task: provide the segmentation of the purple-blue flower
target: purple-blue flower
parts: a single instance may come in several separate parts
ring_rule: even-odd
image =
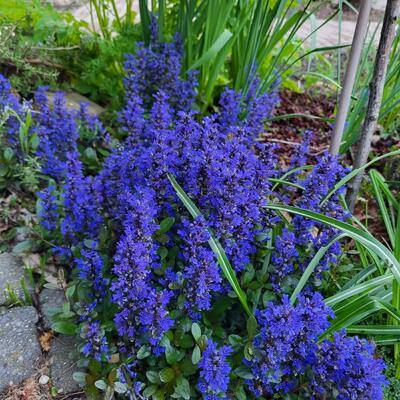
[[[210,338],[198,364],[200,371],[200,376],[198,386],[200,392],[204,395],[204,399],[208,400],[217,399],[227,399],[226,395],[230,379],[229,376],[231,368],[227,358],[232,352],[232,348],[229,346],[223,346],[217,349],[217,346]]]
[[[318,292],[305,296],[299,296],[297,303],[293,306],[285,294],[282,298],[282,304],[270,302],[264,310],[257,311],[256,316],[261,331],[253,340],[254,354],[253,360],[245,362],[250,366],[253,375],[253,379],[247,381],[250,390],[256,397],[278,393],[289,393],[299,385],[299,377],[305,373],[307,369],[317,361],[318,338],[329,326],[328,317],[332,317],[333,313],[324,303],[322,297]]]
[[[320,346],[318,361],[313,367],[315,377],[311,383],[316,395],[323,396],[334,391],[338,391],[337,400],[349,400],[353,399],[362,400],[379,400],[383,399],[383,386],[388,384],[388,382],[383,374],[385,367],[384,361],[375,354],[375,345],[367,340],[358,338],[357,336],[351,337],[346,336],[344,331],[334,333],[333,340],[324,339]]]
[[[84,335],[85,343],[82,349],[83,354],[87,357],[92,357],[100,362],[103,358],[108,359],[109,357],[109,349],[108,345],[107,340],[102,329],[101,330],[100,321],[93,321],[88,324],[85,328]]]

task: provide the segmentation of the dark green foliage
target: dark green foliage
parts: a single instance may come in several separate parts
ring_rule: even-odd
[[[80,93],[103,105],[111,104],[113,108],[120,106],[120,100],[123,96],[123,89],[121,77],[123,76],[123,63],[125,58],[125,54],[134,52],[136,40],[139,36],[137,27],[133,25],[126,25],[117,35],[110,39],[103,39],[97,36],[87,37],[82,40],[79,52],[71,56],[66,55],[66,60],[67,63],[72,87]]]
[[[47,85],[55,88],[61,85],[64,89],[76,91],[103,105],[113,104],[113,108],[118,105],[118,100],[122,95],[123,62],[126,53],[132,53],[135,48],[135,42],[139,38],[138,29],[134,24],[123,23],[109,38],[104,38],[92,31],[86,22],[76,20],[70,13],[56,11],[53,6],[36,1],[29,3],[22,0],[16,0],[11,7],[8,0],[0,0],[0,73],[8,77],[16,91],[24,97],[30,97],[33,91],[40,85]]]
[[[62,62],[63,54],[77,50],[83,27],[87,29],[87,24],[76,21],[69,13],[59,13],[50,4],[44,5],[39,1],[27,2],[20,0],[10,2],[6,0],[0,0],[0,72],[9,77],[15,89],[24,96],[29,95],[35,87],[41,84],[55,84],[57,79],[64,73],[64,66]]]

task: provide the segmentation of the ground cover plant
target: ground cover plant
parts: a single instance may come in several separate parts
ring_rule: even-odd
[[[95,31],[87,22],[77,19],[67,11],[59,11],[51,4],[46,2],[17,0],[11,3],[6,0],[0,2],[0,39],[2,46],[0,53],[0,72],[8,76],[14,88],[23,96],[29,98],[38,86],[47,85],[55,89],[62,87],[65,91],[75,91],[86,96],[92,100],[103,105],[118,107],[123,95],[123,87],[121,81],[123,70],[122,66],[125,53],[134,52],[135,43],[139,36],[138,28],[134,26],[133,20],[134,14],[126,16],[117,26],[108,27],[108,21],[102,21],[108,34],[102,34]],[[99,9],[97,15],[94,7],[94,19],[100,19],[105,12]]]
[[[125,106],[119,113],[119,140],[107,133],[99,120],[82,107],[78,112],[66,110],[62,93],[57,94],[51,107],[43,89],[37,91],[31,104],[19,104],[6,79],[2,79],[1,108],[8,113],[2,125],[2,140],[19,160],[25,158],[20,150],[22,125],[28,142],[36,142],[34,152],[40,160],[43,189],[37,194],[42,236],[52,244],[52,250],[69,268],[68,307],[63,308],[52,328],[57,332],[81,335],[83,374],[78,375],[87,385],[87,393],[93,397],[118,393],[129,398],[238,398],[305,398],[376,399],[383,398],[384,364],[372,342],[348,334],[341,328],[362,329],[356,324],[380,310],[398,319],[398,311],[389,304],[393,276],[400,277],[398,263],[383,245],[345,222],[352,217],[339,202],[349,172],[337,159],[323,153],[313,167],[304,166],[311,133],[304,133],[303,143],[285,168],[278,165],[274,147],[257,142],[263,123],[279,100],[276,91],[260,92],[257,76],[246,94],[226,88],[219,98],[218,112],[199,114],[194,104],[197,83],[195,71],[181,77],[182,50],[178,39],[171,43],[159,43],[157,27],[153,19],[149,46],[142,45],[125,62]],[[327,287],[330,269],[340,258],[342,231],[365,246],[366,255],[370,249],[378,267],[354,277],[337,291]],[[386,315],[381,313],[380,332],[384,332]],[[397,339],[392,330],[385,339]],[[283,211],[294,212],[293,218]]]
[[[14,201],[36,201],[36,213],[26,230],[29,236],[13,247],[14,253],[35,251],[41,254],[40,271],[30,272],[30,285],[43,286],[47,258],[59,264],[67,301],[53,317],[52,331],[78,337],[80,357],[73,377],[83,385],[89,398],[168,399],[396,399],[398,394],[400,317],[399,210],[396,183],[383,178],[379,164],[400,155],[399,149],[380,156],[354,171],[341,159],[313,148],[314,133],[306,130],[290,155],[282,147],[262,141],[265,125],[279,105],[279,86],[291,87],[290,72],[294,62],[318,51],[302,49],[302,41],[293,38],[302,24],[315,17],[314,2],[275,1],[245,2],[179,1],[140,2],[140,23],[135,24],[131,1],[127,1],[127,15],[118,15],[115,1],[92,1],[91,13],[100,22],[98,34],[68,16],[53,9],[19,3],[24,22],[11,44],[22,50],[32,25],[25,13],[33,16],[33,37],[39,35],[41,45],[64,46],[51,61],[63,64],[63,88],[73,87],[108,106],[102,120],[83,103],[76,109],[69,108],[61,90],[49,95],[49,86],[35,88],[32,76],[45,80],[42,70],[31,70],[17,51],[15,61],[22,62],[21,74],[12,74],[12,82],[0,74],[0,191],[12,194],[1,202],[0,222],[7,217]],[[344,199],[347,182],[369,167],[370,183],[367,191],[375,196],[385,231],[381,242],[374,238],[371,227],[349,212]],[[396,127],[397,87],[397,35],[386,84],[387,127]],[[24,300],[9,291],[10,300],[17,305],[35,303],[23,281]],[[1,250],[10,248],[5,234],[0,240]],[[117,21],[110,21],[108,7],[113,8]],[[362,112],[349,114],[361,122]],[[34,55],[46,56],[46,47]],[[56,87],[55,78],[47,82]],[[64,52],[72,45],[72,54]]]

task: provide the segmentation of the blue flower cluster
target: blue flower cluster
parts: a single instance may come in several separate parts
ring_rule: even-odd
[[[18,116],[20,116],[23,118],[23,108],[20,103],[16,95],[12,92],[12,88],[10,82],[4,76],[0,74],[0,112],[1,116],[0,123],[0,128],[2,132],[4,129],[6,143],[14,147],[18,144],[20,121],[19,123]],[[5,120],[4,122],[3,117]]]
[[[275,250],[272,257],[271,277],[274,289],[280,293],[283,289],[286,278],[291,278],[294,272],[302,272],[306,267],[319,248],[326,245],[339,235],[339,231],[324,224],[296,215],[291,222],[290,229],[284,228],[280,234],[275,237]],[[302,188],[301,192],[295,197],[293,204],[297,207],[323,214],[343,221],[351,215],[341,206],[340,197],[343,192],[343,187],[337,191],[321,206],[322,201],[334,187],[336,183],[348,173],[348,169],[341,165],[338,158],[326,153],[317,158],[316,166],[305,176],[298,172],[288,177]],[[337,258],[341,251],[339,242],[334,242],[321,260],[314,272],[315,278],[320,278],[321,272],[327,270],[331,264],[336,262]],[[304,162],[311,139],[310,133],[306,133],[304,142],[300,147],[301,151],[295,153],[291,161],[291,169],[301,166],[299,162]]]
[[[88,324],[84,333],[85,340],[85,344],[82,350],[83,354],[88,357],[92,357],[98,361],[101,361],[104,355],[108,354],[108,346],[107,341],[101,328],[100,321],[95,321]]]
[[[195,310],[200,312],[211,308],[212,294],[221,291],[221,277],[220,270],[213,252],[207,243],[210,237],[204,218],[198,217],[192,224],[187,220],[182,220],[182,225],[180,230],[180,234],[183,239],[182,252],[182,261],[185,266],[182,272],[185,279],[185,284],[183,291],[185,298],[185,305],[192,317],[197,319],[201,316]]]
[[[145,46],[144,43],[138,43],[136,53],[126,55],[124,84],[126,92],[126,105],[124,110],[121,115],[121,120],[127,123],[125,127],[128,132],[135,133],[134,124],[140,124],[141,119],[135,121],[130,118],[132,114],[136,114],[135,108],[138,108],[139,114],[142,107],[146,110],[150,110],[154,100],[154,95],[161,90],[165,93],[174,112],[185,111],[189,111],[191,108],[196,95],[195,89],[197,84],[195,71],[189,72],[186,80],[181,79],[182,47],[178,36],[175,37],[172,43],[158,41],[158,28],[156,19],[152,16],[151,25],[151,34],[149,46]]]
[[[200,391],[204,396],[204,400],[210,400],[227,399],[226,394],[228,390],[229,380],[230,382],[229,376],[231,369],[227,358],[233,351],[230,346],[223,346],[218,349],[216,345],[212,340],[208,340],[207,346],[202,355],[202,358],[199,363],[200,373],[200,377],[198,385]]]
[[[257,312],[256,317],[261,328],[260,333],[254,340],[254,358],[249,363],[254,378],[248,382],[250,390],[258,397],[264,394],[288,393],[299,386],[299,377],[305,374],[307,368],[315,363],[317,358],[317,339],[329,326],[328,318],[333,316],[332,312],[328,309],[319,293],[315,293],[309,296],[300,296],[296,306],[292,306],[287,296],[282,296],[282,304],[269,303],[265,309]]]
[[[86,168],[80,153],[82,147],[108,138],[104,128],[83,104],[78,111],[67,111],[63,95],[56,92],[50,105],[44,87],[36,93],[34,101],[37,111],[31,128],[40,138],[38,153],[43,164],[43,172],[50,177],[48,186],[39,195],[41,224],[55,236],[59,234],[56,252],[71,262],[85,292],[80,309],[84,355],[99,360],[106,360],[115,347],[122,353],[120,371],[125,371],[134,381],[134,390],[138,393],[145,378],[144,368],[173,363],[163,351],[167,340],[177,347],[184,336],[187,348],[194,345],[188,333],[192,322],[204,323],[204,333],[197,345],[203,349],[198,366],[198,383],[194,385],[206,400],[228,399],[232,379],[239,381],[230,364],[241,364],[242,347],[238,352],[236,345],[218,347],[211,337],[226,338],[226,332],[231,329],[242,335],[246,330],[236,313],[237,299],[229,299],[229,287],[224,281],[215,256],[208,243],[211,234],[219,240],[240,280],[252,268],[257,276],[261,271],[259,255],[264,249],[268,229],[277,227],[279,233],[274,240],[269,277],[280,299],[255,312],[259,331],[248,342],[254,356],[245,362],[253,377],[245,382],[252,398],[278,396],[303,391],[304,379],[310,379],[308,395],[316,399],[338,392],[339,399],[380,399],[384,364],[374,356],[375,348],[368,342],[339,333],[331,340],[317,341],[329,326],[333,313],[325,304],[321,295],[308,287],[293,306],[285,294],[284,281],[302,271],[316,251],[337,235],[336,231],[301,217],[294,217],[289,226],[282,229],[276,216],[269,213],[264,207],[271,196],[284,194],[272,193],[271,178],[280,177],[273,146],[267,146],[257,140],[264,128],[263,124],[278,100],[277,92],[259,94],[257,78],[246,96],[229,89],[222,92],[217,112],[205,116],[198,113],[192,105],[196,94],[195,74],[185,80],[181,78],[181,53],[178,39],[171,43],[160,43],[153,20],[150,46],[140,45],[136,54],[127,56],[125,86],[126,92],[125,107],[119,114],[119,123],[126,137],[111,149],[99,171]],[[297,206],[343,219],[347,218],[336,193],[321,207],[320,202],[346,172],[337,160],[326,154],[319,158],[311,173],[295,173],[287,179],[303,187],[303,191],[290,192]],[[202,216],[193,220],[175,193],[167,177],[171,173],[202,212]],[[7,81],[0,80],[0,107],[18,108],[18,102],[11,94]],[[305,142],[290,162],[292,168],[304,163],[306,151],[311,139],[307,133]],[[320,263],[317,274],[326,269],[341,250],[335,244]],[[181,347],[175,353],[177,372],[182,366],[177,363],[189,361]],[[244,286],[254,300],[254,289],[260,283],[254,280]],[[17,120],[8,119],[8,131],[16,136]],[[114,322],[114,332],[105,334],[103,322],[109,327],[110,312]],[[144,348],[149,361],[135,358]],[[221,315],[212,307],[216,304],[222,307]]]
[[[383,374],[385,364],[382,359],[376,357],[374,345],[366,340],[356,337],[347,337],[344,331],[334,333],[333,341],[324,340],[321,344],[318,361],[313,368],[315,377],[312,383],[316,395],[324,396],[335,391],[338,391],[337,400],[343,400],[354,399],[367,400],[372,399],[380,400],[383,398],[382,387],[388,383]]]
[[[128,209],[124,225],[124,231],[117,244],[117,249],[114,258],[115,265],[113,271],[116,277],[111,287],[114,302],[121,308],[114,318],[119,335],[127,338],[132,347],[138,349],[142,344],[147,343],[157,346],[162,336],[173,324],[166,309],[171,297],[171,292],[167,290],[157,291],[151,282],[152,271],[158,267],[157,246],[152,238],[158,226],[154,223],[155,211],[153,207],[154,195],[149,189],[138,193],[127,193],[125,197]]]
[[[66,109],[65,104],[65,99],[63,93],[55,93],[51,105],[46,92],[48,88],[44,87],[35,92],[34,103],[37,109],[35,130],[39,136],[40,142],[38,153],[42,163],[42,172],[58,180],[62,179],[66,172],[65,170],[67,161],[67,157],[77,158],[77,144],[79,136],[76,122],[72,111]]]
[[[347,337],[344,331],[335,333],[332,341],[325,339],[318,345],[318,338],[330,325],[328,318],[333,317],[333,313],[324,303],[321,295],[316,293],[300,296],[295,306],[291,305],[287,296],[282,296],[282,305],[271,301],[265,309],[257,313],[257,320],[261,327],[260,334],[253,340],[254,356],[251,361],[245,360],[251,369],[254,378],[247,381],[250,391],[257,397],[298,393],[308,398],[324,398],[338,391],[338,399],[344,400],[357,399],[363,400],[383,398],[382,386],[387,383],[383,373],[385,366],[384,362],[375,356],[375,348],[373,344],[357,337]]]

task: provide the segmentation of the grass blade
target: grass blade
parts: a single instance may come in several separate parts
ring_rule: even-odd
[[[308,265],[301,277],[296,287],[291,296],[290,300],[292,304],[294,304],[298,295],[304,287],[314,270],[318,265],[320,261],[325,254],[329,247],[337,241],[346,236],[345,234],[341,234],[336,237],[332,240],[325,246],[322,246],[317,252]]]
[[[239,299],[248,316],[252,316],[253,315],[248,305],[246,295],[243,291],[237,278],[235,272],[228,259],[225,252],[219,242],[210,231],[211,237],[209,241],[209,245],[216,255],[220,266],[226,278]],[[193,218],[195,218],[202,215],[200,211],[197,207],[187,195],[180,185],[178,183],[173,175],[167,174],[168,178],[177,194],[177,195],[183,203]]]
[[[391,251],[385,246],[371,235],[368,233],[355,227],[348,223],[340,221],[324,215],[300,208],[278,204],[269,204],[265,206],[267,209],[279,211],[284,211],[315,220],[340,230],[348,236],[361,243],[367,248],[389,264],[389,266],[396,280],[400,283],[400,264]]]

